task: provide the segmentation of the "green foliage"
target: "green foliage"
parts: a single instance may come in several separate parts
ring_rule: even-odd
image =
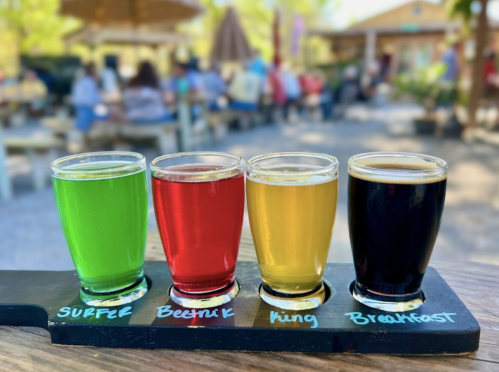
[[[273,55],[272,32],[275,10],[279,10],[280,16],[282,53],[285,57],[289,57],[291,47],[292,29],[295,15],[299,15],[304,19],[305,29],[316,28],[321,21],[322,13],[326,6],[338,4],[339,0],[276,0],[272,1],[266,0],[235,0],[223,2],[215,0],[199,0],[208,9],[197,25],[182,26],[182,29],[191,32],[195,37],[194,49],[196,53],[208,58],[216,30],[225,13],[226,3],[234,6],[251,45],[260,51],[262,55],[267,61],[271,60]],[[313,48],[313,57],[329,55],[328,43],[322,40],[311,40],[308,49]]]
[[[20,54],[33,55],[44,55],[61,54],[64,50],[63,35],[76,29],[80,23],[73,19],[63,17],[58,14],[60,0],[0,0],[0,30],[2,42],[2,47],[0,53],[0,69],[11,75],[18,73],[18,58]]]
[[[179,25],[178,30],[192,35],[194,51],[203,58],[209,56],[215,32],[225,14],[225,5],[230,4],[235,7],[252,46],[260,50],[266,60],[270,61],[273,55],[272,38],[272,26],[274,19],[274,10],[279,9],[281,16],[282,55],[289,58],[294,16],[298,14],[303,17],[306,28],[317,27],[320,22],[325,19],[322,13],[325,8],[340,2],[337,0],[199,0],[206,8],[205,13],[195,21]],[[0,48],[0,69],[14,75],[17,71],[19,54],[36,55],[59,55],[64,53],[64,36],[80,27],[82,23],[77,20],[59,15],[58,11],[61,0],[0,0],[0,34],[2,48]],[[310,62],[330,55],[328,43],[321,39],[308,40],[306,45],[301,45]],[[74,47],[71,51],[88,58],[90,52],[85,48]]]
[[[445,64],[439,62],[434,64],[427,68],[419,70],[411,74],[407,73],[401,73],[396,78],[396,95],[409,94],[420,104],[424,106],[428,111],[432,111],[438,104],[449,104],[454,102],[456,88],[454,84],[442,80],[441,78],[444,73],[446,68]]]
[[[448,14],[451,19],[456,19],[460,20],[466,32],[469,32],[470,24],[471,19],[472,21],[473,15],[472,11],[471,6],[474,0],[447,0],[445,3],[446,9]]]
[[[75,20],[58,15],[58,12],[60,0],[4,0],[0,2],[0,17],[3,21],[1,25],[2,31],[14,34],[17,40],[19,51],[24,54],[35,54],[39,53],[48,54],[61,53],[64,46],[62,40],[63,35],[77,28],[80,23]]]

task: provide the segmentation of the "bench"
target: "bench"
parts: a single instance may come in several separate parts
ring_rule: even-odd
[[[128,123],[124,123],[117,126],[118,134],[124,138],[135,139],[155,139],[157,142],[158,148],[162,155],[176,152],[178,151],[177,138],[177,123],[169,122],[147,125],[143,124],[139,125]]]

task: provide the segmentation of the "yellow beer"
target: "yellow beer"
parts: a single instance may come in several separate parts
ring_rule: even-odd
[[[263,282],[275,291],[290,294],[304,293],[316,289],[321,283],[331,240],[336,211],[338,189],[337,168],[332,172],[320,174],[310,174],[318,169],[313,166],[297,166],[272,167],[270,172],[262,175],[257,172],[248,172],[247,185],[247,200],[251,229]],[[282,171],[283,175],[268,174]]]

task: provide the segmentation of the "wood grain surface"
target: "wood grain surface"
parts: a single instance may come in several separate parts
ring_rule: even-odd
[[[195,372],[200,371],[247,371],[251,370],[299,372],[304,371],[418,371],[499,371],[499,267],[472,263],[440,262],[431,263],[460,297],[479,322],[482,330],[480,348],[476,353],[460,356],[392,356],[376,355],[330,354],[269,353],[157,350],[121,349],[51,345],[48,332],[42,329],[27,327],[0,327],[0,371],[143,371],[171,371],[182,370]],[[157,230],[149,234],[146,260],[164,260],[164,255]],[[256,260],[250,232],[245,229],[241,242],[239,260]]]

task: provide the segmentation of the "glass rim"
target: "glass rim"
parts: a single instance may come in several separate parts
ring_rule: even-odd
[[[251,158],[246,162],[246,168],[247,172],[253,172],[257,174],[273,176],[286,176],[300,174],[300,175],[309,176],[335,171],[337,172],[339,163],[337,157],[323,153],[295,152],[278,152],[276,153],[271,153],[263,155],[258,155]],[[297,172],[289,171],[276,171],[259,169],[255,167],[256,163],[271,159],[279,158],[282,157],[286,158],[293,157],[299,157],[321,159],[331,162],[329,165],[322,166],[315,170],[310,170]]]
[[[348,162],[348,169],[349,173],[352,171],[372,175],[382,175],[394,178],[415,178],[419,179],[441,177],[447,174],[448,168],[448,163],[443,159],[433,156],[419,153],[401,152],[392,152],[387,151],[383,152],[371,152],[358,154],[351,157]],[[431,169],[411,170],[384,169],[372,167],[368,165],[359,164],[358,160],[368,158],[382,158],[405,159],[416,159],[431,162],[437,166]]]
[[[157,172],[161,174],[171,175],[188,176],[213,175],[229,172],[240,169],[244,166],[244,160],[241,156],[227,152],[205,151],[193,151],[189,152],[182,152],[159,156],[150,162],[151,172]],[[183,171],[178,171],[160,167],[155,164],[161,161],[177,158],[188,157],[190,156],[215,156],[237,160],[236,165],[228,165],[226,168],[213,170],[203,170],[191,172]],[[210,164],[209,162],[204,164]]]
[[[89,152],[65,156],[57,159],[50,163],[53,173],[74,174],[106,174],[125,171],[140,165],[145,165],[145,156],[137,152],[119,151],[101,151],[97,152]],[[61,166],[62,164],[68,161],[76,159],[82,159],[92,157],[103,157],[105,156],[117,156],[115,157],[124,156],[133,157],[137,160],[107,168],[99,169],[67,169]]]

